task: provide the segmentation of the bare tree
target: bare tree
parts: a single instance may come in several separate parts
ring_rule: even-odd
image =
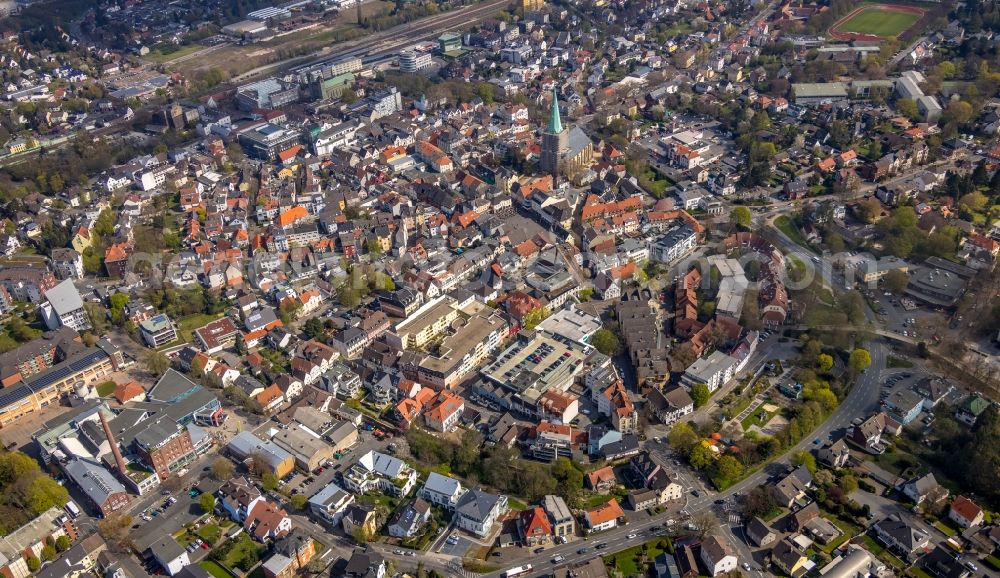
[[[219,481],[224,481],[232,478],[235,468],[232,462],[228,458],[220,457],[213,461],[211,468],[212,476]]]
[[[719,527],[720,522],[717,516],[709,509],[704,509],[692,514],[689,523],[689,528],[699,539],[703,539],[715,531]]]

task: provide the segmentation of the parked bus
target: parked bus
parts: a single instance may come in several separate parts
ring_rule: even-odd
[[[64,508],[70,514],[71,518],[76,519],[81,513],[81,511],[74,501],[70,500],[66,504]]]
[[[531,564],[527,564],[525,565],[516,567],[508,570],[503,574],[503,578],[513,578],[527,574],[531,572],[533,568]]]

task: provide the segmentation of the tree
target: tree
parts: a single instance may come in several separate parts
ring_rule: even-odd
[[[273,491],[277,488],[278,484],[278,479],[276,475],[271,471],[267,471],[261,476],[261,480],[263,488],[267,491]]]
[[[749,209],[744,206],[736,206],[730,214],[730,222],[734,225],[745,230],[749,230],[752,222],[752,215]]]
[[[825,373],[829,372],[832,368],[834,363],[832,356],[825,354],[820,354],[817,358],[817,362],[818,368],[821,373]]]
[[[493,86],[489,83],[484,82],[478,85],[477,90],[477,95],[483,100],[484,104],[489,105],[494,102],[494,95]]]
[[[868,223],[874,223],[878,218],[881,213],[882,206],[879,200],[873,197],[872,198],[864,199],[859,202],[856,208],[859,218]]]
[[[751,517],[759,517],[766,516],[775,510],[778,506],[773,494],[767,486],[759,486],[751,489],[745,494],[743,502],[743,511],[746,516]]]
[[[123,550],[127,548],[131,540],[130,535],[132,520],[131,516],[118,512],[114,512],[97,522],[97,528],[98,532],[113,549]]]
[[[55,547],[58,552],[62,552],[67,550],[71,547],[72,543],[69,537],[65,534],[58,537],[55,542]]]
[[[982,192],[974,191],[959,197],[958,204],[968,210],[976,212],[983,210],[986,206],[989,200]]]
[[[803,450],[794,453],[791,457],[791,463],[797,466],[804,465],[810,473],[816,473],[816,462],[815,458],[811,452],[807,450]]]
[[[45,561],[52,561],[57,557],[57,553],[56,549],[53,545],[47,544],[42,547],[41,553],[41,559]]]
[[[540,307],[533,310],[524,315],[522,321],[523,329],[532,330],[546,318],[550,315],[550,310],[546,307]]]
[[[303,307],[302,301],[298,299],[286,299],[279,305],[279,316],[282,322],[287,325],[299,317],[298,316]]]
[[[697,511],[693,513],[689,521],[689,526],[698,538],[702,539],[715,531],[720,523],[718,519],[711,509],[706,508]]]
[[[692,448],[699,442],[700,438],[688,422],[678,422],[673,427],[668,434],[667,438],[670,445],[678,452],[682,454],[689,454]]]
[[[714,462],[714,453],[707,447],[703,444],[699,443],[690,449],[691,450],[688,456],[688,460],[691,466],[700,470],[707,468]]]
[[[695,408],[698,408],[707,403],[711,396],[711,392],[706,384],[702,383],[694,385],[691,389],[691,397],[694,403]]]
[[[889,270],[884,277],[884,285],[887,290],[897,295],[903,294],[907,288],[909,279],[907,273],[898,269]]]
[[[303,327],[304,331],[313,339],[320,341],[325,341],[326,335],[326,330],[323,322],[318,317],[312,317],[306,321]]]
[[[912,120],[920,120],[920,114],[915,100],[907,98],[901,98],[896,101],[895,105],[898,113],[911,119]]]
[[[715,464],[717,474],[723,479],[730,482],[737,480],[744,474],[744,466],[736,458],[731,455],[723,455]]]
[[[206,492],[199,495],[199,505],[203,513],[208,514],[214,511],[216,502],[215,497],[210,493]]]
[[[363,525],[358,525],[352,530],[351,535],[355,542],[359,544],[366,544],[370,541],[372,537],[369,532],[367,528]]]
[[[41,564],[39,558],[31,554],[26,560],[27,568],[28,566],[29,571],[34,572],[40,568]]]
[[[613,356],[620,352],[621,346],[619,339],[612,331],[602,328],[595,332],[591,340],[591,344],[601,353],[608,356]]]
[[[862,371],[871,365],[871,358],[870,354],[866,349],[858,348],[851,352],[849,359],[849,365],[852,370],[856,372]]]
[[[153,374],[157,376],[162,375],[169,368],[171,363],[169,358],[164,353],[153,350],[149,350],[143,353],[143,362],[147,369]]]
[[[304,510],[308,502],[308,499],[305,494],[298,493],[290,497],[290,505],[297,510]]]

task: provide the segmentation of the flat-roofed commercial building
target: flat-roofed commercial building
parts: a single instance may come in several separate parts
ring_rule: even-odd
[[[498,348],[508,329],[507,323],[499,316],[485,311],[464,319],[455,319],[450,329],[451,333],[444,338],[438,348],[438,354],[425,357],[418,366],[418,375],[420,383],[439,389],[449,389],[457,385],[460,380],[473,371],[485,360],[487,356]]]
[[[395,329],[386,335],[388,343],[400,349],[422,348],[445,331],[460,316],[454,299],[445,295],[426,303],[405,319],[396,324]]]
[[[539,411],[539,399],[549,390],[564,392],[569,389],[577,375],[583,371],[586,361],[594,350],[590,347],[560,336],[545,332],[535,332],[532,336],[521,335],[517,341],[501,353],[494,362],[482,370],[483,377],[510,392],[512,407],[533,415]]]
[[[809,105],[835,103],[848,103],[848,94],[847,87],[844,83],[838,82],[832,82],[830,83],[797,83],[792,85],[792,89],[794,96],[795,105]]]
[[[953,263],[937,257],[929,257],[920,268],[911,274],[909,283],[906,290],[907,294],[928,304],[945,307],[954,306],[965,292],[969,282],[976,273],[974,269]]]
[[[13,386],[0,390],[0,428],[8,426],[24,416],[47,407],[58,405],[59,401],[62,396],[85,386],[89,388],[106,379],[113,372],[124,366],[124,359],[120,350],[104,338],[98,342],[96,347],[85,349]]]

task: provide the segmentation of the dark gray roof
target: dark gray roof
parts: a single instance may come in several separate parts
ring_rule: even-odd
[[[171,368],[166,371],[149,391],[148,396],[150,400],[164,402],[173,402],[193,388],[200,387],[182,374]]]
[[[479,521],[484,521],[495,507],[500,498],[499,496],[487,493],[477,488],[466,492],[459,500],[456,506],[456,511],[460,514],[468,518]]]

